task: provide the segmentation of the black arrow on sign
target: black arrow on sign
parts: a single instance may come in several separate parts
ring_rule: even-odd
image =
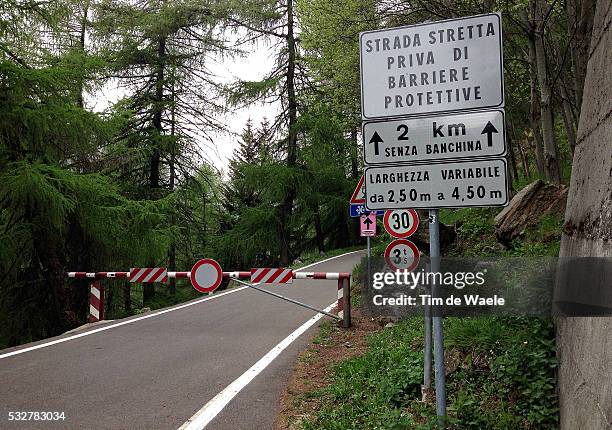
[[[367,216],[365,220],[364,221],[365,226],[366,224],[367,229],[369,229],[371,224],[374,222],[368,217]]]
[[[493,125],[489,120],[484,129],[482,130],[481,134],[487,134],[487,142],[489,147],[492,147],[492,134],[494,133],[498,133],[498,131]]]
[[[383,143],[384,142],[383,140],[376,131],[375,131],[369,142],[370,144],[373,143],[375,144],[375,155],[379,155],[379,143]]]

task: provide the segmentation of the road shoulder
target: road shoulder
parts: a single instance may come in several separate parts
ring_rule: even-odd
[[[325,321],[319,325],[319,332],[312,340],[307,348],[298,356],[280,401],[279,409],[274,425],[274,430],[292,430],[301,428],[300,424],[314,414],[320,406],[320,397],[311,394],[328,385],[333,367],[338,363],[352,357],[363,355],[367,348],[367,336],[372,333],[381,330],[387,321],[363,315],[359,309],[355,309],[352,316],[352,327],[348,330],[340,327],[337,323],[330,321]]]

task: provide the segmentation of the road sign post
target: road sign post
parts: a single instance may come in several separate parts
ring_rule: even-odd
[[[372,257],[371,250],[371,239],[368,235],[367,240],[367,283],[366,287],[369,288],[371,287],[371,279],[372,275],[371,266],[371,261]]]
[[[365,171],[365,205],[367,210],[398,210],[410,208],[430,209],[430,252],[432,272],[440,272],[439,208],[451,208],[507,205],[508,198],[506,163],[501,157],[506,153],[505,136],[502,39],[501,15],[493,13],[360,33],[360,69]],[[434,339],[436,402],[440,425],[444,427],[446,412],[442,318],[438,311],[432,322]],[[405,244],[391,243],[385,253],[386,257],[409,251]],[[427,385],[427,363],[424,385]]]
[[[434,309],[434,315],[432,319],[433,326],[434,360],[435,368],[434,372],[435,378],[436,404],[436,410],[440,425],[444,426],[446,414],[445,375],[444,350],[443,347],[443,322],[440,309]],[[440,271],[440,255],[439,228],[439,209],[431,209],[429,213],[430,260],[431,272],[435,274]],[[435,276],[433,276],[432,289],[432,296],[436,297],[440,287],[435,283]]]
[[[432,324],[431,305],[427,304],[424,308],[424,374],[422,394],[423,394],[423,401],[425,401],[427,395],[431,389],[431,377],[432,361]],[[430,272],[430,263],[428,263],[426,267],[426,272]]]

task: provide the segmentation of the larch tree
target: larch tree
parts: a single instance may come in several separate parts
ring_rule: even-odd
[[[113,77],[127,94],[115,108],[125,112],[129,118],[113,150],[122,153],[122,163],[117,167],[124,182],[133,184],[125,191],[138,198],[158,200],[172,192],[178,184],[187,180],[197,171],[193,168],[203,161],[199,155],[201,147],[206,147],[210,132],[223,129],[216,116],[224,107],[216,101],[216,84],[206,65],[213,55],[225,52],[220,25],[224,10],[216,2],[184,1],[169,1],[131,2],[107,0],[97,4],[98,23],[95,30],[102,41],[101,48],[112,61]],[[144,302],[149,302],[154,293],[153,284],[144,284]],[[176,252],[174,244],[169,251],[170,266],[175,266]],[[161,262],[150,261],[145,264],[155,265]]]
[[[281,264],[288,265],[293,257],[291,249],[292,237],[290,224],[296,193],[295,175],[298,153],[298,138],[297,125],[299,109],[297,92],[304,83],[305,74],[301,68],[297,32],[297,20],[294,0],[285,0],[280,2],[267,0],[254,0],[234,5],[233,12],[229,20],[238,31],[244,33],[247,41],[253,42],[264,39],[272,43],[277,49],[276,66],[259,82],[239,81],[232,89],[231,100],[237,104],[261,101],[272,102],[280,102],[281,110],[271,125],[277,136],[282,136],[280,140],[286,171],[282,183],[283,195],[275,209],[276,213],[277,236]]]

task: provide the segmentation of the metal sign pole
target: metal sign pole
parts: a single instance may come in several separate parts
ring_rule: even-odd
[[[432,326],[431,305],[425,305],[424,310],[424,378],[423,383],[424,391],[428,391],[431,387],[432,354]],[[429,273],[429,264],[426,269]]]
[[[367,287],[370,288],[371,284],[371,240],[369,236],[367,238]]]
[[[444,428],[446,413],[445,376],[444,354],[443,343],[443,325],[442,316],[434,314],[433,319],[434,351],[436,403],[436,410],[440,425]],[[429,228],[430,248],[431,272],[436,273],[440,272],[440,248],[439,225],[439,209],[431,209],[429,212]],[[432,285],[432,290],[436,290],[435,281]],[[432,296],[436,297],[435,292]]]

